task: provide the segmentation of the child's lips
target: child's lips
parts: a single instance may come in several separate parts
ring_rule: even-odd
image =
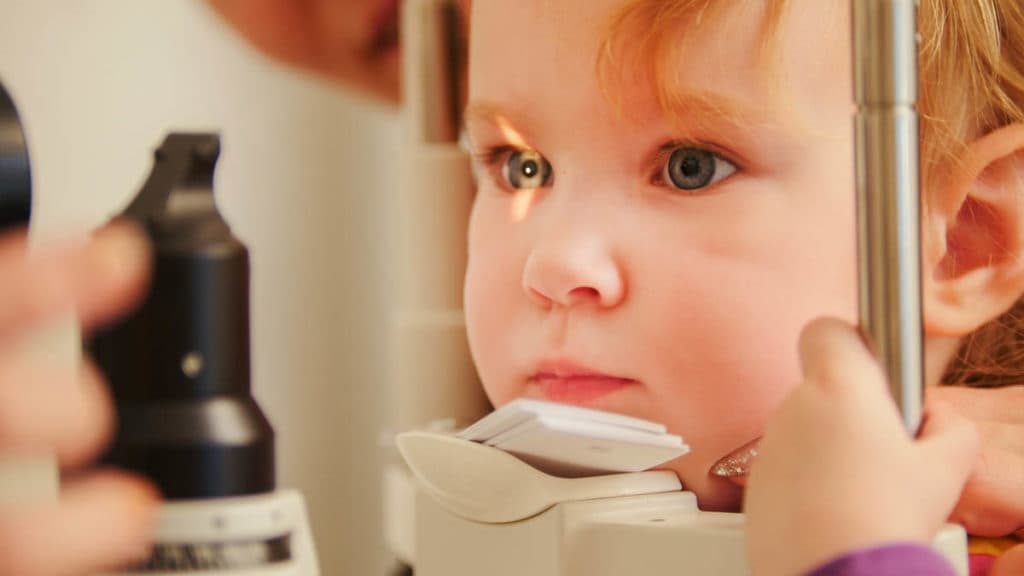
[[[735,450],[718,461],[711,469],[711,475],[726,478],[741,486],[745,486],[747,477],[753,464],[757,457],[760,438],[757,438]]]
[[[637,383],[632,380],[612,377],[584,376],[563,377],[562,376],[537,376],[533,380],[543,396],[552,401],[575,404],[584,404]]]
[[[594,370],[571,361],[556,360],[542,362],[534,373],[529,379],[546,399],[558,402],[576,404],[586,404],[627,387],[638,384],[637,380],[608,374]]]

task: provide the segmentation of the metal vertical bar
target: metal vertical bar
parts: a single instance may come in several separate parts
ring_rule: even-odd
[[[884,367],[892,394],[908,431],[915,434],[920,424],[923,406],[923,337],[921,303],[920,226],[920,187],[917,68],[918,46],[917,22],[918,2],[914,0],[852,0],[855,96],[858,107],[856,118],[856,167],[858,215],[860,322],[866,337]]]

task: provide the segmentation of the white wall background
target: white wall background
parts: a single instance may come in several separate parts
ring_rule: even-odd
[[[253,278],[253,368],[255,393],[278,431],[279,484],[301,488],[307,497],[325,576],[383,574],[389,565],[380,537],[377,434],[383,417],[384,315],[386,194],[395,184],[395,153],[399,137],[395,114],[342,92],[338,87],[273,64],[254,51],[196,0],[0,0],[0,75],[19,106],[27,128],[34,170],[36,232],[44,235],[80,233],[107,220],[133,196],[151,167],[151,154],[167,130],[221,130],[224,139],[217,177],[219,204],[237,234],[251,249]]]

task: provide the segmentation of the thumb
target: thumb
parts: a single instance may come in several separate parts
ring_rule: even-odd
[[[972,422],[960,416],[950,407],[941,402],[934,402],[929,406],[924,425],[917,441],[918,464],[922,479],[928,483],[934,496],[949,505],[943,518],[953,509],[965,484],[973,471],[980,449],[980,441],[978,432]]]
[[[886,393],[885,377],[880,366],[866,345],[856,327],[837,319],[819,318],[807,325],[800,335],[799,352],[804,379],[829,393],[845,394],[858,391],[876,394]]]

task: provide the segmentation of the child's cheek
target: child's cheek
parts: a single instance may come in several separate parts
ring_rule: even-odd
[[[515,231],[508,220],[505,202],[491,198],[478,198],[470,223],[469,236],[469,258],[464,287],[464,310],[470,349],[489,400],[500,405],[523,392],[516,389],[511,367],[517,354],[513,330],[513,317],[524,312],[520,293],[522,257],[515,248]]]

